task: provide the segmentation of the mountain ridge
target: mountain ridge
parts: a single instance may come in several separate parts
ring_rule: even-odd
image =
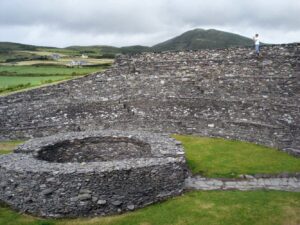
[[[125,54],[132,54],[144,52],[178,51],[187,50],[213,49],[220,48],[224,48],[242,46],[252,46],[253,42],[252,39],[236,34],[228,32],[212,29],[205,30],[205,29],[198,28],[196,29],[190,30],[170,39],[159,43],[152,46],[134,45],[130,46],[118,47],[106,45],[94,45],[86,46],[74,45],[62,48],[30,45],[23,44],[11,42],[0,42],[0,53],[4,53],[14,51],[30,51],[49,50],[53,51],[57,50],[61,52],[66,51],[73,51],[77,54],[86,54],[92,56],[113,56],[120,53]]]
[[[180,35],[158,44],[151,47],[154,49],[166,51],[171,50],[188,50],[209,49],[222,48],[242,46],[251,46],[253,42],[252,39],[236,34],[228,32],[211,29],[206,30],[197,28],[193,30],[187,31]]]

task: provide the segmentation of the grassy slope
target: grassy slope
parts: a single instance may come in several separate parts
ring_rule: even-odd
[[[28,50],[32,51],[36,50],[37,47],[32,45],[23,44],[8,42],[0,42],[0,52],[14,51],[19,50]]]
[[[186,153],[187,163],[194,174],[201,174],[208,177],[236,177],[240,174],[274,174],[284,172],[300,172],[300,159],[296,158],[278,150],[250,143],[238,141],[228,140],[217,138],[210,138],[191,136],[174,135],[175,139],[182,141]]]
[[[93,58],[83,59],[80,57],[64,57],[66,58],[61,58],[58,60],[52,61],[54,60],[38,60],[20,61],[15,63],[14,65],[19,66],[51,66],[66,67],[66,65],[70,64],[73,60],[76,61],[84,61],[90,65],[88,66],[83,66],[86,67],[91,67],[104,66],[108,66],[112,64],[113,63],[113,59],[95,59]],[[5,63],[1,65],[7,65],[11,66],[11,64],[7,63]]]
[[[121,215],[104,217],[74,219],[52,220],[53,219],[44,220],[25,215],[21,215],[5,207],[0,207],[0,224],[3,225],[60,225],[204,225],[214,225],[218,224],[227,225],[284,225],[282,224],[296,225],[300,224],[300,193],[273,191],[250,191],[246,192],[238,191],[194,191],[172,199],[138,210],[134,212]]]
[[[90,46],[72,46],[65,48],[46,47],[26,45],[16,43],[0,42],[0,62],[3,62],[8,59],[17,58],[29,58],[36,54],[34,53],[40,51],[57,53],[72,56],[80,56],[81,54],[85,54],[91,57],[100,57],[104,55],[112,57],[117,54],[122,53],[127,54],[152,51],[179,50],[190,49],[223,48],[233,46],[239,46],[252,45],[252,40],[242,36],[227,32],[220,31],[212,29],[208,30],[198,29],[194,29],[186,32],[176,37],[161,43],[157,44],[152,47],[142,46],[137,45],[131,46],[120,47],[98,45]],[[40,53],[35,55],[41,55]]]
[[[153,46],[152,48],[157,51],[178,50],[183,50],[187,49],[191,50],[202,49],[207,49],[224,48],[236,46],[248,46],[252,45],[252,40],[248,38],[235,34],[216,30],[212,29],[208,30],[199,29],[195,29],[184,33],[174,38],[170,39],[166,41]]]
[[[103,71],[103,69],[108,68],[106,64],[102,66],[67,68],[69,67],[55,66],[44,66],[46,65],[38,66],[0,66],[0,93],[8,93],[14,91],[33,87],[42,85],[46,83],[50,83],[58,81],[70,79],[74,76],[80,76],[91,73],[96,72]]]
[[[110,66],[113,61],[112,59],[98,59],[94,58],[82,59],[80,49],[75,49],[44,47],[25,45],[16,43],[0,42],[0,63],[10,59],[12,63],[4,63],[0,64],[0,94],[8,93],[34,87],[49,83],[70,79],[74,76],[81,76],[95,72],[102,71]],[[87,66],[71,68],[64,66],[72,61],[72,60],[85,61],[92,65]],[[51,60],[42,60],[38,57],[51,55],[53,53],[58,53],[65,57],[55,61]],[[101,55],[97,46],[89,48],[92,50],[93,55]]]
[[[64,80],[70,78],[70,76],[47,76],[35,77],[21,76],[23,77],[17,76],[0,76],[0,92],[5,88],[21,85],[19,84],[31,84],[27,86],[29,87],[38,86],[44,84],[44,83],[48,83],[56,81]]]
[[[100,71],[104,68],[100,66],[94,67],[82,67],[80,68],[76,67],[76,68],[57,66],[6,66],[1,66],[0,64],[0,75],[6,73],[10,75],[21,76],[28,76],[28,75],[32,76],[36,75],[37,76],[47,76],[51,75],[55,76],[60,75],[82,75],[98,71]]]
[[[8,62],[15,62],[27,60],[35,60],[41,56],[48,56],[54,53],[60,54],[61,56],[74,58],[75,57],[79,57],[83,54],[96,58],[103,57],[101,56],[106,55],[110,57],[108,58],[113,58],[115,54],[121,53],[121,49],[116,47],[104,46],[72,46],[65,48],[46,47],[38,46],[34,46],[15,43],[4,42],[0,42],[0,63],[3,63],[9,60]]]

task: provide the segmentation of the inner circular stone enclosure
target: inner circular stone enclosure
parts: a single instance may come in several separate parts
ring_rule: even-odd
[[[82,139],[66,140],[50,145],[42,147],[38,152],[37,158],[43,160],[51,162],[65,163],[68,162],[89,162],[104,161],[121,160],[133,158],[150,157],[152,156],[151,152],[151,148],[149,144],[144,142],[137,139],[125,137],[112,137],[108,136],[106,137],[90,137]]]
[[[108,215],[136,209],[179,194],[183,191],[185,178],[187,177],[187,171],[183,149],[180,143],[166,134],[159,134],[141,131],[117,131],[106,130],[102,131],[93,131],[64,133],[42,138],[32,139],[19,146],[12,154],[0,156],[0,200],[5,202],[12,207],[21,211],[44,217],[71,217],[101,215]]]

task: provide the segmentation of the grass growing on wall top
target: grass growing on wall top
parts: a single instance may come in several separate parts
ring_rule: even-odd
[[[209,177],[236,177],[241,174],[276,174],[286,172],[300,172],[300,159],[287,154],[287,153],[271,148],[246,142],[229,140],[218,138],[211,138],[192,136],[174,135],[175,138],[183,143],[188,166],[194,174],[200,174]]]
[[[11,153],[14,148],[18,145],[23,143],[25,141],[18,140],[16,141],[1,141],[0,144],[0,155],[2,154],[6,154]]]

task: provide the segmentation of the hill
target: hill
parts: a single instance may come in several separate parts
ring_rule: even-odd
[[[101,58],[106,58],[104,57],[110,58],[114,58],[115,54],[121,53],[120,48],[112,46],[98,45],[95,45],[91,46],[70,46],[63,49],[69,50],[73,50],[74,51],[78,53],[76,54],[84,54],[90,56],[88,57]]]
[[[136,46],[131,46],[121,47],[120,50],[121,48],[121,53],[126,54],[131,54],[145,52],[150,52],[152,51],[151,47],[144,46],[138,45],[134,45]]]
[[[0,53],[2,53],[12,51],[32,51],[36,50],[37,47],[36,46],[23,44],[8,42],[0,42]]]
[[[252,45],[252,39],[231,33],[212,29],[207,30],[201,29],[197,29],[188,31],[176,37],[155,45],[151,47],[136,45],[133,46],[119,47],[100,45],[86,46],[71,46],[64,48],[46,47],[29,45],[7,42],[0,42],[0,62],[14,61],[27,60],[31,60],[41,56],[41,53],[57,53],[69,56],[80,56],[83,54],[93,58],[114,58],[116,54],[122,53],[123,54],[132,54],[144,52],[155,52],[175,50],[175,51],[182,50],[190,50],[207,49],[224,48],[238,46],[248,46]]]
[[[188,50],[207,49],[224,48],[238,46],[249,46],[253,44],[252,39],[235,34],[227,32],[211,29],[207,30],[201,29],[196,29],[194,30],[188,31],[174,38],[170,39],[166,41],[153,46],[152,49],[155,51],[181,50]]]

